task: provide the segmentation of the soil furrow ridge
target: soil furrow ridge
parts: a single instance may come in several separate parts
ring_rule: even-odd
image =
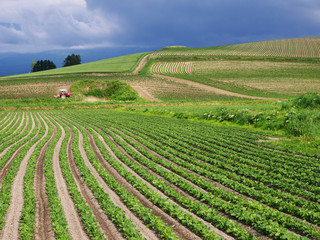
[[[24,177],[26,170],[28,162],[36,147],[41,140],[47,136],[48,130],[47,128],[45,133],[28,151],[21,163],[18,171],[12,186],[11,195],[12,193],[12,199],[5,218],[6,225],[4,227],[1,235],[0,236],[1,239],[19,239],[19,220],[20,218],[24,200],[23,195],[23,185]],[[41,129],[41,124],[39,119],[37,117],[38,127],[38,131],[36,135],[37,137]]]
[[[114,203],[114,204],[124,210],[127,218],[131,219],[136,226],[140,231],[143,237],[147,239],[158,239],[158,238],[154,232],[146,227],[142,221],[138,217],[133,214],[129,208],[123,203],[121,199],[104,181],[100,176],[89,160],[83,147],[83,137],[82,133],[78,130],[79,134],[79,146],[82,157],[84,160],[87,166],[91,172],[95,177],[99,183],[100,185],[109,196],[110,198]]]
[[[51,142],[58,132],[55,127],[51,122],[51,127],[53,127],[54,131],[51,137],[45,144],[42,148],[39,156],[37,160],[37,163],[35,171],[35,178],[34,182],[37,199],[37,203],[36,204],[37,208],[36,215],[36,226],[35,239],[38,240],[47,239],[45,240],[54,239],[54,234],[51,223],[50,212],[48,200],[45,190],[44,160],[46,152]],[[46,128],[49,128],[46,122],[44,121]]]
[[[55,181],[59,197],[61,201],[62,208],[68,224],[69,229],[68,229],[70,236],[74,239],[79,239],[84,240],[89,239],[86,233],[83,228],[81,221],[68,190],[67,186],[60,167],[59,158],[59,153],[61,148],[62,142],[65,137],[65,132],[62,126],[58,124],[62,132],[60,137],[55,147],[54,152],[52,158],[54,174]]]
[[[99,225],[101,230],[106,236],[110,240],[122,240],[124,239],[112,221],[108,217],[101,208],[98,202],[91,191],[84,182],[81,177],[81,175],[75,164],[73,155],[72,150],[72,142],[74,134],[68,126],[70,133],[70,137],[68,141],[67,150],[68,158],[69,162],[69,166],[72,172],[79,191],[89,206],[92,210],[95,217]]]

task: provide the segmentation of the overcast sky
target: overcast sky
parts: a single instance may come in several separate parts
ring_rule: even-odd
[[[0,0],[0,52],[34,52],[59,49],[80,49],[115,46],[122,47],[142,47],[159,48],[172,45],[182,45],[190,47],[204,47],[246,42],[299,37],[320,36],[320,0],[182,0]]]

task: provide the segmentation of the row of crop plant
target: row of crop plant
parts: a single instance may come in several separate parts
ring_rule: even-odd
[[[134,137],[138,132],[150,134],[150,131],[154,131],[147,142],[141,144],[146,144],[154,139],[161,144],[170,147],[171,141],[178,137],[180,138],[180,149],[178,144],[173,145],[170,149],[179,149],[181,152],[176,153],[177,160],[180,160],[182,154],[187,154],[184,156],[190,156],[194,152],[195,160],[194,164],[198,161],[198,165],[202,166],[202,171],[199,171],[200,175],[205,173],[210,177],[210,173],[221,172],[227,172],[227,174],[232,175],[239,179],[242,179],[242,186],[232,181],[229,182],[231,188],[233,184],[237,186],[236,190],[248,189],[245,185],[246,181],[250,181],[254,184],[260,185],[263,188],[268,188],[268,185],[272,183],[269,180],[275,179],[276,175],[269,174],[268,171],[264,171],[266,180],[258,175],[262,171],[259,169],[250,167],[250,165],[245,165],[241,168],[242,164],[240,159],[232,160],[228,159],[228,154],[232,158],[237,156],[234,151],[226,154],[223,152],[217,152],[212,155],[208,149],[201,149],[202,146],[197,144],[200,140],[194,141],[190,133],[196,134],[195,133],[194,129],[186,131],[186,125],[180,128],[181,132],[175,136],[175,135],[172,136],[173,131],[164,132],[167,125],[158,131],[158,127],[155,127],[155,122],[153,122],[153,130],[144,126],[150,126],[150,123],[141,124],[141,122],[146,122],[141,120],[137,125],[138,120],[142,116],[135,116],[120,127],[120,129],[129,128],[132,132],[136,127],[137,131],[130,137]],[[296,207],[291,207],[291,203],[281,202],[275,198],[271,207],[264,207],[264,203],[268,205],[269,201],[266,193],[263,198],[258,199],[261,203],[246,201],[242,199],[241,201],[236,196],[234,201],[240,201],[232,208],[232,203],[228,211],[227,208],[223,209],[226,205],[221,203],[220,207],[222,207],[221,211],[227,213],[232,209],[236,212],[239,209],[251,207],[253,210],[247,210],[248,212],[253,211],[252,214],[255,214],[261,217],[263,216],[270,222],[265,229],[271,229],[273,225],[273,230],[269,232],[264,230],[260,227],[266,226],[266,222],[262,223],[260,226],[253,222],[249,222],[253,219],[248,220],[248,224],[265,234],[276,237],[272,234],[285,236],[288,234],[284,228],[287,228],[300,234],[312,237],[319,237],[319,233],[316,226],[319,222],[318,215],[318,204],[310,199],[303,199],[299,200],[300,195],[296,196],[294,194],[290,196],[298,201]],[[287,177],[282,181],[287,182],[288,186],[291,184],[296,184],[300,186],[301,190],[309,185]],[[112,125],[121,123],[124,116],[117,116],[110,119]],[[280,211],[288,212],[295,216],[302,218],[301,220],[288,216]],[[287,193],[287,189],[284,187],[281,192],[284,196],[284,198],[291,195]],[[98,125],[104,123],[106,129],[108,124],[105,117]],[[90,118],[88,122],[92,122],[97,121],[97,119]],[[244,215],[239,214],[239,221],[246,221],[240,218]],[[198,145],[188,150],[187,146],[192,146],[194,145]],[[318,196],[316,187],[315,190],[314,197]],[[222,142],[223,138],[215,140],[218,142]],[[310,223],[305,223],[303,219],[310,221]],[[118,144],[124,144],[123,142],[118,140]],[[259,191],[255,191],[257,197],[259,195]],[[174,126],[174,129],[179,129],[179,126]],[[127,151],[133,153],[127,146]],[[159,122],[168,120],[159,119]],[[205,138],[207,137],[200,134],[196,136],[202,136]],[[278,224],[282,224],[283,228],[279,227]],[[157,136],[164,137],[161,139],[157,138]],[[230,201],[230,196],[225,200]],[[113,139],[118,139],[115,135]],[[224,149],[228,149],[227,144]],[[241,145],[237,147],[241,150]],[[185,152],[183,152],[182,148],[185,148]],[[211,174],[214,178],[216,174]],[[265,194],[262,190],[260,194]],[[279,190],[274,192],[280,192],[281,187]],[[112,135],[109,131],[108,135]],[[136,144],[135,148],[139,148]],[[217,200],[214,204],[218,204]],[[283,203],[285,207],[281,207]],[[184,132],[188,133],[185,136]],[[245,137],[240,136],[240,139]],[[207,140],[202,138],[202,141]],[[232,213],[233,218],[235,213]],[[276,229],[280,230],[277,233]],[[259,147],[257,144],[255,148]],[[281,169],[279,165],[277,168]],[[130,143],[134,146],[133,142]],[[193,151],[198,149],[199,151]],[[149,156],[147,157],[151,158],[153,157]],[[279,209],[273,209],[274,207]],[[302,206],[298,203],[303,204]],[[219,206],[214,206],[218,208]]]
[[[24,201],[19,226],[19,235],[21,239],[31,239],[37,236],[37,205],[38,197],[35,184],[39,162],[43,162],[43,174],[50,215],[50,226],[56,239],[72,239],[57,187],[54,167],[54,152],[58,151],[59,163],[67,188],[84,229],[89,239],[103,239],[107,236],[101,229],[95,215],[80,191],[81,185],[76,180],[70,167],[73,163],[80,173],[80,177],[96,199],[100,207],[117,228],[124,238],[143,239],[143,234],[126,214],[126,210],[117,206],[111,199],[92,172],[92,167],[107,185],[142,223],[152,230],[159,239],[178,239],[175,229],[157,215],[152,208],[146,206],[136,192],[202,239],[219,239],[230,236],[236,239],[257,239],[261,236],[276,239],[320,239],[320,210],[319,197],[319,158],[315,156],[303,156],[266,147],[256,141],[264,136],[236,129],[142,115],[116,112],[111,110],[63,110],[33,112],[9,112],[0,114],[0,124],[7,128],[0,133],[3,139],[0,143],[0,180],[1,184],[0,199],[2,207],[0,213],[1,224],[0,234],[5,225],[5,217],[12,200],[12,184],[23,161],[28,162],[24,177],[23,189]],[[122,185],[117,176],[123,178],[126,184]],[[131,191],[128,185],[136,190]]]
[[[163,74],[167,73],[186,74],[191,74],[192,72],[192,62],[156,62],[158,63],[154,63],[151,68],[151,73]]]
[[[188,57],[195,56],[213,57],[218,56],[258,56],[271,57],[308,58],[319,58],[320,54],[320,49],[319,44],[320,40],[319,36],[314,38],[306,38],[288,39],[267,41],[228,45],[219,47],[207,48],[179,48],[165,49],[154,52],[151,56],[153,58],[173,56],[172,57],[178,56],[179,57],[184,56]]]

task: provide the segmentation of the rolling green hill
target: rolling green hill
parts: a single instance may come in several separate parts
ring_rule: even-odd
[[[214,47],[198,48],[174,47],[168,47],[161,50],[157,51],[153,54],[153,58],[163,57],[186,56],[190,57],[199,56],[243,56],[278,57],[301,58],[320,58],[320,37],[310,37],[308,38],[298,38],[290,39],[274,40],[257,42],[238,44]]]
[[[112,232],[114,239],[276,239],[320,239],[320,111],[320,62],[317,58],[318,44],[311,44],[308,51],[298,49],[311,39],[300,39],[301,44],[294,47],[288,43],[296,40],[284,40],[265,42],[259,47],[257,43],[200,49],[168,48],[144,57],[147,53],[131,55],[60,69],[0,79],[0,234],[5,239],[55,238],[60,239],[106,239]],[[72,89],[73,96],[65,99],[52,96],[60,88]],[[216,58],[218,51],[230,52]],[[163,57],[159,52],[173,53]],[[82,232],[79,238],[72,232]],[[271,54],[266,59],[262,54]],[[296,57],[305,52],[303,57]]]
[[[314,37],[312,38],[302,38],[278,40],[222,46],[218,47],[200,48],[170,47],[154,52],[151,56],[152,60],[147,68],[150,74],[159,74],[186,80],[228,91],[240,94],[273,98],[290,98],[296,95],[311,91],[320,93],[320,37]]]
[[[276,98],[291,98],[299,94],[311,91],[320,93],[320,37],[312,37],[308,38],[301,38],[277,40],[203,48],[169,47],[150,53],[139,53],[68,67],[22,75],[9,76],[0,78],[1,99],[14,98],[41,98],[50,97],[55,94],[59,88],[69,88],[75,82],[81,80],[99,79],[104,80],[119,80],[127,82],[138,92],[140,96],[150,101],[160,101],[181,102],[235,100],[241,98],[255,97]],[[142,60],[148,54],[148,60],[143,70],[138,75],[132,74]]]
[[[45,71],[37,72],[33,73],[2,77],[0,79],[12,78],[19,77],[34,77],[43,76],[56,75],[73,74],[96,73],[127,73],[131,72],[136,68],[140,61],[147,53],[139,53],[117,57],[93,62],[76,65],[68,67],[59,68]]]

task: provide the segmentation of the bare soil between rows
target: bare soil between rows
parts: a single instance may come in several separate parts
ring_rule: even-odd
[[[115,204],[117,206],[124,210],[126,217],[131,219],[136,226],[140,231],[143,237],[147,238],[148,239],[158,239],[158,238],[152,230],[148,229],[140,219],[133,214],[129,208],[124,204],[120,198],[104,181],[96,170],[92,165],[89,160],[82,145],[83,143],[83,137],[80,131],[79,132],[80,137],[79,140],[79,145],[81,154],[87,166],[91,172],[95,177],[101,186]],[[101,153],[97,150],[93,148],[93,151],[98,151],[96,152]]]
[[[98,223],[102,231],[108,239],[113,240],[119,240],[124,239],[110,219],[107,216],[101,208],[98,202],[91,191],[84,182],[78,169],[75,164],[72,149],[72,143],[74,134],[69,127],[70,137],[68,141],[67,149],[67,153],[69,161],[69,166],[72,172],[77,185],[80,192],[82,196],[85,200],[90,208],[92,209],[94,216]]]
[[[176,234],[183,239],[200,239],[197,235],[184,226],[179,222],[166,213],[151,202],[143,195],[137,190],[133,187],[110,166],[103,161],[103,158],[100,160],[106,170],[107,169],[109,172],[114,171],[113,175],[117,180],[119,182],[130,192],[135,195],[135,196],[144,206],[149,208],[153,211],[156,216],[160,216],[163,221],[174,227],[173,229]],[[148,182],[143,179],[127,166],[125,164],[121,164],[136,177],[142,181],[150,188],[154,191],[158,193],[163,197],[166,198],[166,197],[163,193],[159,191]],[[228,240],[234,239],[221,231],[217,229],[209,223],[205,224],[212,228],[217,234],[225,239],[230,239]],[[109,152],[117,161],[122,162],[112,151],[108,145],[104,142],[102,137],[98,134],[100,139],[102,140],[106,148]],[[126,153],[112,138],[113,137],[107,136],[113,143],[117,145],[121,152]],[[184,208],[183,210],[187,212],[194,217],[199,218]],[[93,149],[95,145],[93,139],[91,141]],[[170,200],[172,203],[174,202]]]
[[[45,156],[50,143],[52,142],[53,138],[57,135],[57,131],[54,125],[51,122],[51,124],[54,129],[53,135],[51,137],[46,143],[41,150],[37,163],[35,173],[35,179],[34,183],[37,200],[36,204],[37,208],[36,215],[36,230],[35,239],[38,240],[46,239],[46,240],[50,239],[54,239],[54,235],[51,223],[50,212],[48,200],[45,190],[44,162]],[[47,129],[49,127],[45,124]]]

